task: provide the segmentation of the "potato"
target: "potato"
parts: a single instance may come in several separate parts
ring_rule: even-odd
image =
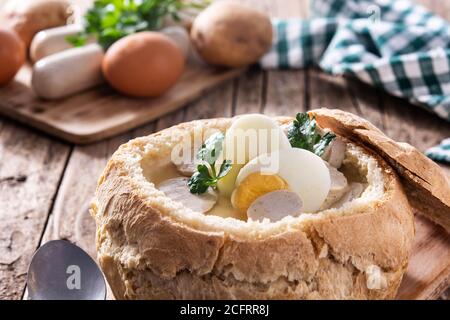
[[[235,2],[218,2],[213,4],[200,13],[194,21],[191,31],[191,38],[194,45],[201,57],[209,64],[230,67],[239,67],[255,63],[259,60],[264,53],[268,51],[271,46],[272,40],[272,27],[270,19],[266,14],[254,9]]]
[[[46,29],[65,25],[72,12],[69,2],[62,0],[23,0],[19,1],[14,1],[12,6],[7,7],[4,19],[11,28],[15,30],[26,46],[28,48],[35,34],[40,31]]]

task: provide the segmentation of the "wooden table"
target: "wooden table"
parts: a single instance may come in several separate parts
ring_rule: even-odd
[[[134,137],[146,135],[181,122],[196,119],[233,116],[239,114],[260,112],[270,115],[293,115],[298,112],[322,106],[334,107],[353,112],[367,118],[396,140],[408,142],[422,150],[436,144],[445,137],[450,137],[450,124],[404,101],[350,79],[332,77],[314,69],[289,71],[262,71],[254,67],[240,78],[225,84],[185,107],[154,122],[116,137],[87,146],[78,146],[65,143],[5,118],[0,119],[0,299],[20,299],[24,296],[27,268],[33,252],[42,244],[51,239],[65,239],[75,242],[94,256],[94,224],[87,211],[88,204],[93,195],[97,179],[111,154],[123,143]],[[307,2],[300,0],[245,0],[275,16],[282,17],[307,16]],[[450,2],[436,0],[421,1],[435,12],[450,19]],[[416,221],[424,228],[436,228],[429,221],[419,216]],[[445,289],[445,285],[430,293],[427,298],[439,296]],[[426,239],[418,239],[416,245],[426,250]],[[450,248],[450,241],[448,236],[444,241]],[[449,167],[443,167],[449,172]]]

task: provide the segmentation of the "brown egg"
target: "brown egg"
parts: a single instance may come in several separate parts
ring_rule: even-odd
[[[106,53],[102,65],[103,74],[110,85],[120,92],[131,96],[148,97],[153,97],[161,95],[174,85],[183,73],[185,63],[185,59],[182,52],[173,40],[162,34],[157,32],[141,32],[122,38],[111,46]]]
[[[25,60],[26,56],[25,47],[23,43],[17,34],[11,30],[3,28],[0,28],[0,86],[8,84],[14,77],[23,64]]]

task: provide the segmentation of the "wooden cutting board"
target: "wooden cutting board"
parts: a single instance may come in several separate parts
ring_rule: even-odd
[[[25,66],[19,71],[14,81],[7,86],[0,88],[0,113],[70,142],[81,144],[97,141],[121,133],[158,118],[165,114],[182,107],[208,90],[227,80],[236,76],[241,73],[244,69],[222,69],[196,64],[192,62],[187,67],[182,77],[174,87],[162,96],[157,98],[133,98],[124,96],[114,91],[106,85],[60,100],[46,101],[36,96],[30,84],[31,78],[31,66]]]

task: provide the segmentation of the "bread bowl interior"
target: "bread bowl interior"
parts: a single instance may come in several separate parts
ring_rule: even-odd
[[[291,224],[295,220],[301,221],[306,219],[317,218],[322,214],[352,214],[352,208],[362,205],[367,205],[383,197],[384,187],[384,181],[381,168],[375,159],[362,148],[348,141],[344,162],[339,169],[345,176],[349,182],[358,182],[364,184],[364,190],[360,196],[337,207],[322,210],[312,213],[303,213],[298,217],[293,218],[288,216],[284,219]],[[237,231],[247,232],[256,228],[270,228],[274,227],[275,223],[268,220],[252,223],[232,208],[229,198],[221,197],[218,204],[211,210],[206,213],[201,213],[195,212],[184,206],[182,202],[176,203],[170,199],[164,198],[163,202],[175,209],[168,212],[174,218],[188,224],[192,224],[200,227],[204,223],[207,230],[215,230],[215,226],[222,230]],[[184,176],[177,171],[175,166],[172,162],[169,155],[165,154],[160,154],[158,158],[144,155],[139,163],[140,169],[136,170],[137,174],[136,181],[139,179],[143,184],[150,184],[149,187],[158,189],[158,185],[165,180]],[[213,229],[208,229],[208,225]]]

